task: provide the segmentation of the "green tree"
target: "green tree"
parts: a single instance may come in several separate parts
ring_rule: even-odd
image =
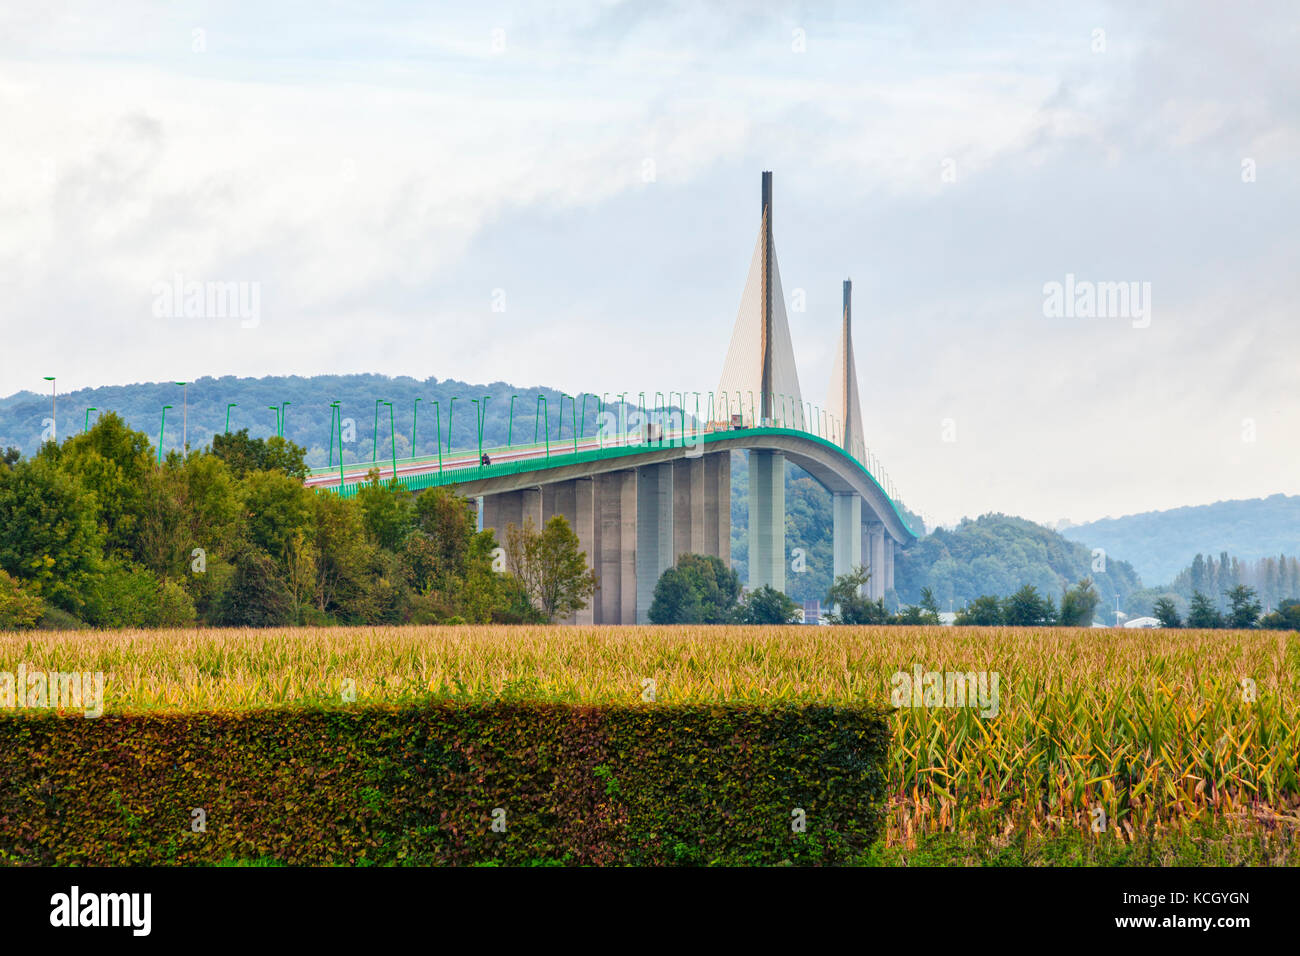
[[[650,622],[657,625],[672,624],[697,624],[703,621],[703,602],[691,574],[683,569],[675,566],[665,570],[656,583],[652,601],[648,614]]]
[[[1153,607],[1153,614],[1160,622],[1163,628],[1182,628],[1182,620],[1179,614],[1177,607],[1171,598],[1165,597],[1157,600]]]
[[[657,624],[686,623],[720,624],[733,619],[741,589],[739,576],[716,556],[686,553],[679,556],[675,566],[666,570],[657,583],[649,612],[650,622]]]
[[[305,488],[299,480],[281,473],[269,471],[250,472],[241,483],[249,540],[258,549],[278,562],[285,557],[288,546],[300,532],[306,533],[310,530],[313,513],[313,492]]]
[[[996,596],[984,595],[978,597],[964,608],[957,612],[954,624],[966,626],[997,626],[1004,623],[1003,608],[1002,604]]]
[[[863,592],[871,574],[863,565],[835,578],[827,597],[827,602],[833,609],[825,616],[833,624],[862,625],[887,623],[889,617],[882,600],[871,601]]]
[[[1227,621],[1228,626],[1238,629],[1251,629],[1257,627],[1262,611],[1262,607],[1256,596],[1255,589],[1246,585],[1239,584],[1224,592],[1229,602]]]
[[[146,497],[148,481],[154,466],[149,440],[143,433],[131,430],[119,416],[111,412],[106,414],[88,432],[71,437],[56,452],[53,444],[47,444],[41,454],[57,461],[62,471],[75,477],[80,485],[94,497],[97,522],[104,540],[103,548],[107,557],[134,560],[138,552],[137,537],[141,520],[148,512]]]
[[[1208,596],[1198,590],[1194,590],[1192,597],[1187,621],[1188,627],[1205,629],[1210,628],[1218,628],[1222,626],[1222,619],[1218,610]]]
[[[1286,630],[1300,630],[1300,600],[1292,599],[1285,599],[1280,604],[1278,608],[1261,619],[1260,626],[1264,628]]]
[[[507,529],[506,556],[508,571],[521,581],[531,602],[550,621],[566,617],[586,607],[597,586],[595,574],[588,566],[586,553],[581,550],[579,540],[566,519],[557,513],[538,532],[528,518],[522,527],[511,524]]]
[[[124,563],[113,562],[92,578],[86,587],[84,615],[87,623],[97,627],[110,628],[180,627],[192,624],[196,617],[194,605],[182,588],[174,582],[161,580],[149,569]]]
[[[1087,627],[1093,622],[1095,611],[1100,601],[1100,597],[1094,588],[1091,578],[1084,578],[1074,587],[1066,591],[1062,598],[1059,621],[1062,626],[1071,627]]]
[[[1056,615],[1053,601],[1050,597],[1043,599],[1033,585],[1025,585],[1009,597],[1003,603],[1003,623],[1010,626],[1043,626],[1055,623]]]
[[[250,472],[263,471],[277,471],[290,477],[305,478],[309,472],[305,462],[305,452],[303,448],[280,436],[272,436],[266,439],[250,439],[247,428],[230,434],[214,434],[211,446],[211,453],[226,462],[235,476],[241,478]]]
[[[798,621],[800,608],[790,597],[768,585],[764,585],[747,593],[738,613],[739,622],[743,624],[760,625],[774,625],[794,623]]]
[[[217,613],[217,623],[227,626],[262,627],[286,625],[292,622],[293,604],[276,561],[263,551],[248,547],[235,556],[230,584],[224,591]]]
[[[50,456],[37,456],[0,471],[0,567],[27,585],[30,591],[55,606],[75,614],[82,608],[82,589],[103,562],[104,533],[96,519],[95,499],[74,476],[62,472]]]
[[[0,569],[0,632],[28,630],[34,628],[40,619],[44,610],[42,601],[36,595],[26,592],[17,580],[4,571]]]
[[[381,481],[378,469],[370,469],[366,482],[358,491],[356,499],[363,512],[365,525],[373,540],[381,547],[391,552],[399,552],[415,525],[411,495],[390,481],[386,483]]]
[[[941,623],[939,606],[932,590],[930,587],[922,587],[921,592],[921,599],[918,605],[922,611],[925,618],[925,623],[936,624]]]

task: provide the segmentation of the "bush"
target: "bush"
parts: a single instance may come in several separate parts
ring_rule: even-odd
[[[0,821],[0,858],[19,864],[62,865],[186,864],[268,859],[289,864],[709,864],[841,863],[855,860],[882,832],[889,733],[883,712],[863,707],[574,706],[526,701],[416,707],[111,716],[96,719],[0,716]],[[206,810],[206,832],[191,832],[191,808]],[[804,833],[791,825],[806,819]]]
[[[123,565],[112,565],[91,580],[84,595],[86,622],[93,626],[104,628],[179,627],[191,625],[196,617],[194,602],[180,585],[170,580],[161,580],[147,568]]]
[[[45,608],[40,598],[25,591],[17,580],[0,568],[0,631],[12,631],[29,630],[35,627],[42,616]]]
[[[39,629],[48,631],[71,630],[78,630],[85,629],[86,624],[74,615],[62,609],[47,604],[37,625]]]

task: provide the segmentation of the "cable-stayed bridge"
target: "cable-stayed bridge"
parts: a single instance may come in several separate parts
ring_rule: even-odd
[[[866,593],[876,599],[893,587],[894,548],[916,536],[865,441],[851,329],[851,283],[845,280],[838,346],[824,407],[803,402],[773,238],[772,175],[763,172],[760,225],[741,302],[717,389],[707,393],[656,393],[655,403],[597,400],[596,433],[588,436],[578,429],[575,400],[572,442],[517,443],[466,452],[440,449],[436,456],[314,469],[308,485],[354,495],[372,467],[411,490],[444,485],[480,502],[480,522],[503,539],[506,526],[531,520],[539,527],[555,513],[567,517],[601,582],[590,607],[576,617],[578,623],[645,623],[657,579],[684,552],[710,554],[730,564],[731,454],[740,450],[749,456],[749,586],[785,587],[785,462],[796,463],[833,494],[834,575],[865,564],[871,572]],[[341,417],[336,413],[333,426],[342,448]]]

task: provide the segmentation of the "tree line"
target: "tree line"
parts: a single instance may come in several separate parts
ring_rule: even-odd
[[[1192,614],[1191,602],[1197,593],[1204,595],[1212,607],[1222,615],[1231,614],[1229,594],[1239,585],[1250,586],[1265,611],[1280,608],[1285,602],[1300,599],[1300,559],[1282,554],[1254,560],[1241,560],[1222,551],[1219,556],[1197,553],[1192,562],[1177,573],[1170,584],[1140,590],[1130,594],[1125,603],[1125,611],[1133,616],[1155,616],[1156,605],[1163,600],[1172,605],[1180,618],[1187,618]]]
[[[110,412],[82,435],[44,445],[30,459],[9,448],[0,459],[0,628],[271,626],[296,624],[523,623],[560,619],[585,606],[597,584],[570,526],[558,515],[543,527],[512,528],[500,544],[490,530],[479,532],[473,503],[442,487],[414,494],[372,474],[353,499],[312,491],[302,484],[306,470],[303,449],[281,437],[250,438],[246,430],[213,436],[211,447],[185,454],[173,450],[160,461],[148,438]]]
[[[1165,628],[1248,629],[1259,627],[1270,629],[1300,629],[1300,600],[1284,599],[1276,610],[1266,614],[1254,588],[1242,583],[1224,591],[1224,603],[1221,607],[1209,596],[1199,590],[1193,591],[1188,612],[1185,621],[1172,597],[1162,597],[1154,603],[1153,614]]]

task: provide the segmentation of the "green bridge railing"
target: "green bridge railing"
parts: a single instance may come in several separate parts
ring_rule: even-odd
[[[414,491],[491,478],[635,456],[654,450],[691,447],[724,441],[742,436],[789,436],[815,443],[834,451],[850,462],[880,491],[905,529],[914,537],[920,536],[896,501],[877,478],[859,461],[834,442],[801,429],[772,426],[747,426],[739,430],[701,431],[688,436],[680,433],[662,438],[606,447],[560,452],[551,446],[546,456],[488,464],[475,464],[437,469],[437,456],[397,459],[397,465],[428,464],[437,470],[382,479],[382,472],[389,462],[375,462],[372,467],[381,472],[381,481]],[[368,481],[363,479],[329,486],[319,486],[317,490],[333,492],[346,498],[353,497]],[[546,447],[541,443],[527,445],[519,444],[484,450],[488,455],[536,450]],[[322,477],[338,473],[338,466],[311,469],[312,477]],[[359,463],[354,462],[344,467],[355,468]]]

